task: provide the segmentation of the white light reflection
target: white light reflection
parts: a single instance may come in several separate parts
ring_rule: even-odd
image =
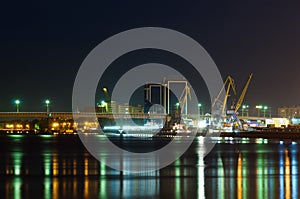
[[[206,198],[205,197],[205,180],[204,169],[205,167],[203,157],[199,156],[201,157],[198,157],[197,167],[198,179],[197,177],[198,183],[197,182],[198,187],[196,188],[198,188],[198,192],[197,197],[200,199]]]

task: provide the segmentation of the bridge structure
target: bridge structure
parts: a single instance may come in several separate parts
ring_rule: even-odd
[[[72,119],[74,115],[75,116],[81,118],[89,118],[95,115],[93,114],[95,113],[89,113],[85,112],[83,113],[61,112],[53,112],[49,113],[45,112],[0,112],[0,119],[14,119],[33,118],[31,119],[47,118],[51,117],[53,118],[68,119]],[[150,114],[140,113],[124,114],[100,113],[96,113],[97,118],[118,119],[127,119],[131,118],[138,119],[145,119],[149,118],[158,119],[164,119],[166,116],[166,114]],[[185,118],[189,118],[194,119],[201,118],[205,117],[205,116],[197,114],[189,114],[187,115],[181,115]],[[258,120],[263,120],[267,118],[263,117],[257,117],[246,116],[242,117],[238,117],[241,119]]]
[[[96,117],[98,118],[98,121],[94,120],[95,118],[95,113],[89,113],[85,112],[83,113],[61,112],[53,112],[49,113],[45,112],[0,112],[0,132],[15,133],[33,131],[53,133],[57,132],[61,133],[70,132],[74,132],[74,130],[83,129],[88,132],[93,129],[97,129],[101,124],[106,124],[112,125],[115,121],[119,121],[119,125],[125,125],[131,118],[137,124],[143,125],[144,121],[148,119],[155,123],[159,123],[163,122],[166,118],[166,114],[146,114],[142,113],[126,114],[96,113]],[[188,118],[187,122],[194,125],[198,126],[198,121],[202,120],[206,120],[209,116],[197,114],[193,114],[189,115],[182,115],[182,119]],[[267,118],[259,117],[240,117],[240,119],[251,120],[263,120]],[[74,123],[73,117],[77,119]]]
[[[94,113],[82,113],[62,112],[53,112],[49,113],[45,112],[0,112],[0,119],[23,119],[25,118],[30,119],[49,118],[49,117],[53,118],[68,119],[72,119],[73,117],[74,116],[78,118],[89,118],[94,116]],[[122,114],[102,113],[96,113],[97,118],[118,119],[127,119],[131,118],[138,119],[145,119],[150,118],[159,119],[163,119],[167,116],[163,114],[146,114],[142,113],[126,114]]]

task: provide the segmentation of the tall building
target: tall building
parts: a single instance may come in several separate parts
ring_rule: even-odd
[[[151,106],[155,104],[160,105],[164,107],[166,106],[165,90],[165,86],[161,85],[163,84],[152,83],[148,83],[150,84],[146,84],[144,88],[144,100],[145,98],[144,111],[146,113],[148,113]],[[153,110],[156,108],[154,107],[153,106],[152,111],[162,112],[161,111],[163,110]],[[157,108],[159,108],[158,106]]]
[[[156,111],[152,109],[161,109],[157,112],[161,113],[165,112],[169,114],[172,114],[172,110],[174,105],[180,103],[181,107],[181,109],[185,110],[187,113],[187,106],[188,100],[187,98],[189,94],[189,89],[187,80],[183,79],[174,80],[170,80],[164,79],[163,84],[155,83],[149,83],[145,85],[144,89],[145,97],[144,96],[145,102],[144,109],[145,113],[148,113],[151,106],[152,106],[151,111]],[[154,103],[161,106],[155,106],[153,107]],[[184,102],[185,100],[185,105],[180,102]],[[177,96],[174,94],[177,93]],[[174,90],[171,89],[173,88]],[[176,97],[179,96],[181,97]],[[160,110],[163,109],[165,110]]]

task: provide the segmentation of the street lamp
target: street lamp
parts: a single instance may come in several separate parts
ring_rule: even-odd
[[[17,98],[14,102],[16,106],[16,112],[19,112],[19,108],[21,101],[18,99]]]
[[[242,116],[244,116],[244,112],[246,109],[247,114],[247,118],[249,116],[249,112],[248,111],[249,105],[242,105]]]
[[[256,105],[256,109],[258,109],[258,118],[260,115],[260,110],[264,107],[261,105]]]
[[[242,118],[244,115],[244,110],[246,107],[244,104],[242,107]]]
[[[106,87],[102,87],[104,88],[102,89],[104,93],[108,93],[108,91]]]
[[[266,110],[269,108],[266,106],[263,107],[264,113],[264,118],[265,116]]]
[[[175,104],[176,108],[175,113],[179,113],[179,109],[180,103],[178,102]]]
[[[203,115],[202,112],[201,107],[202,109],[202,104],[200,103],[198,103],[198,107],[199,115]]]
[[[49,112],[49,110],[50,100],[48,99],[45,100],[46,110],[48,114]]]

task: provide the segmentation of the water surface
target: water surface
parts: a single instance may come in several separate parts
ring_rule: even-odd
[[[299,144],[290,140],[240,139],[219,138],[214,140],[216,144],[213,150],[203,159],[200,155],[201,138],[196,138],[187,152],[172,164],[158,171],[139,174],[125,174],[110,168],[100,163],[88,153],[77,136],[47,136],[10,135],[0,137],[0,198],[10,198],[14,199],[25,198],[136,198],[297,198],[299,187]],[[146,140],[139,141],[135,140],[136,146],[141,147]],[[130,145],[131,141],[127,140],[126,145]]]

